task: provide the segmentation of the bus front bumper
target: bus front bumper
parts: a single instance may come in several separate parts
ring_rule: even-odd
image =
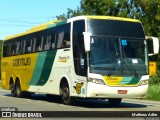
[[[131,87],[132,86],[127,87],[129,86],[125,87],[127,86],[123,87],[125,86],[119,87],[109,86],[98,84],[93,83],[89,82],[88,81],[87,92],[87,97],[90,98],[142,98],[147,94],[148,88],[148,84],[146,85]]]

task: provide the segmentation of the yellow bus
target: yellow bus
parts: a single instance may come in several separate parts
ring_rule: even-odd
[[[147,92],[149,76],[148,73],[148,56],[146,39],[142,25],[139,20],[125,18],[105,16],[79,16],[77,17],[71,18],[65,21],[55,21],[38,26],[27,31],[13,36],[6,37],[3,43],[3,51],[1,69],[2,88],[9,90],[10,88],[12,96],[22,97],[34,93],[43,93],[49,96],[56,95],[60,96],[65,104],[73,104],[76,98],[108,99],[108,100],[111,105],[120,105],[122,98],[140,98],[145,96]]]

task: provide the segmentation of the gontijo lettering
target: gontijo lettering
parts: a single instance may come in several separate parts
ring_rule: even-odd
[[[108,77],[105,79],[110,80],[118,80],[118,78],[116,77]]]
[[[13,59],[13,67],[22,66],[29,66],[31,63],[31,58],[29,57],[27,58],[25,58]]]

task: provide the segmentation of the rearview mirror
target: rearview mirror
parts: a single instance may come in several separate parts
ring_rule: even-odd
[[[159,52],[159,39],[156,37],[146,36],[147,41],[148,45],[148,54],[149,52],[148,56],[152,56],[158,54]]]
[[[91,33],[85,32],[83,32],[84,38],[84,42],[85,50],[86,52],[90,51],[90,39]]]

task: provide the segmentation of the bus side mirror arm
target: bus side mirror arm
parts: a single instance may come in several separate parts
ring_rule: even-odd
[[[150,40],[152,40],[153,44],[153,53],[148,54],[148,56],[150,56],[157,55],[159,52],[159,39],[157,37],[147,36],[146,37],[147,41]]]
[[[91,33],[85,32],[83,32],[84,38],[84,43],[85,51],[88,52],[90,51],[90,41]]]

